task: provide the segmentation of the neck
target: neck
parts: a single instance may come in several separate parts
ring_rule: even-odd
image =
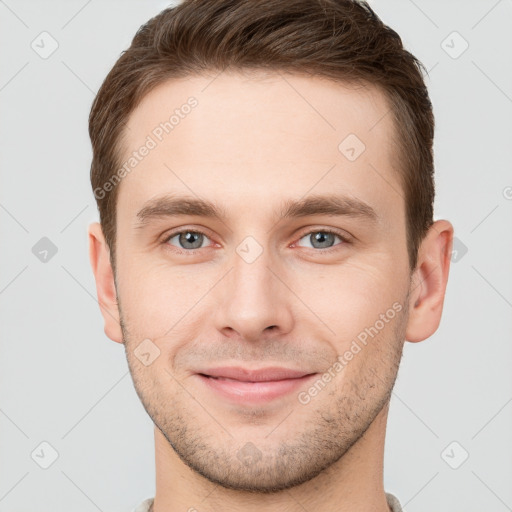
[[[309,509],[318,512],[347,511],[356,512],[389,512],[383,485],[383,471],[384,441],[388,408],[386,405],[380,412],[363,436],[335,463],[311,480],[293,488],[270,494],[256,494],[224,488],[207,480],[184,464],[159,430],[155,426],[156,493],[153,508],[153,512],[172,512],[183,510],[194,512],[229,512],[243,510],[247,512],[281,512],[285,510],[289,512],[302,512]]]

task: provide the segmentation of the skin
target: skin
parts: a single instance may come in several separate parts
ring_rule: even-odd
[[[405,340],[416,342],[430,337],[439,325],[449,270],[453,228],[447,220],[436,220],[421,244],[416,270],[411,274],[407,255],[404,200],[395,161],[394,129],[385,96],[371,85],[355,87],[299,75],[225,72],[214,78],[205,75],[166,81],[148,94],[130,116],[124,144],[127,158],[171,112],[193,95],[199,103],[120,183],[117,211],[117,252],[115,280],[100,223],[89,226],[90,256],[107,337],[124,345],[136,391],[155,424],[156,481],[155,512],[187,510],[210,511],[388,511],[383,486],[383,454],[388,405]],[[296,391],[264,404],[234,404],[206,387],[195,374],[198,368],[228,365],[248,367],[281,366],[324,374],[365,328],[374,325],[395,303],[401,308],[307,405],[299,402]],[[283,202],[313,195],[335,194],[366,202],[377,213],[375,223],[362,216],[316,214],[286,219],[278,214]],[[140,229],[136,213],[150,200],[165,193],[209,200],[222,208],[226,216],[222,220],[189,215],[153,219]],[[367,148],[355,161],[349,161],[337,147],[350,132],[357,135]],[[248,235],[255,239],[263,252],[250,264],[235,250]],[[147,366],[136,357],[136,348],[147,338],[161,353]],[[174,233],[180,230],[205,232],[199,249]],[[327,229],[336,230],[349,241],[328,234],[322,247],[313,237]],[[259,456],[244,462],[239,456],[249,445]]]

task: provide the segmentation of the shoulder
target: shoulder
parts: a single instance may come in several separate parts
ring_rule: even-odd
[[[133,511],[134,512],[149,512],[151,506],[153,502],[154,498],[148,498],[138,505]]]
[[[391,512],[402,512],[402,508],[400,503],[398,499],[393,495],[389,493],[386,493],[386,495],[387,503],[390,508]]]

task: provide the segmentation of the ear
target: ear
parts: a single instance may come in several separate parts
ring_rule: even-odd
[[[453,241],[453,227],[451,223],[445,220],[438,220],[431,226],[422,242],[418,251],[418,261],[411,280],[409,306],[409,318],[405,337],[407,341],[414,342],[421,341],[431,336],[437,329],[440,323],[449,271]]]
[[[90,225],[88,229],[89,247],[89,256],[96,283],[97,295],[100,308],[104,321],[104,332],[110,339],[119,343],[123,343],[122,332],[120,325],[120,318],[113,271],[110,261],[110,251],[104,237],[100,223],[95,222]]]

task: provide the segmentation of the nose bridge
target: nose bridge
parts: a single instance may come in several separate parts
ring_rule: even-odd
[[[246,237],[236,248],[231,261],[232,269],[220,291],[222,295],[217,315],[217,328],[227,334],[236,331],[241,338],[255,340],[261,337],[266,329],[273,327],[273,331],[286,332],[291,329],[292,317],[285,288],[274,275],[275,259],[266,247],[258,242],[254,237]]]

